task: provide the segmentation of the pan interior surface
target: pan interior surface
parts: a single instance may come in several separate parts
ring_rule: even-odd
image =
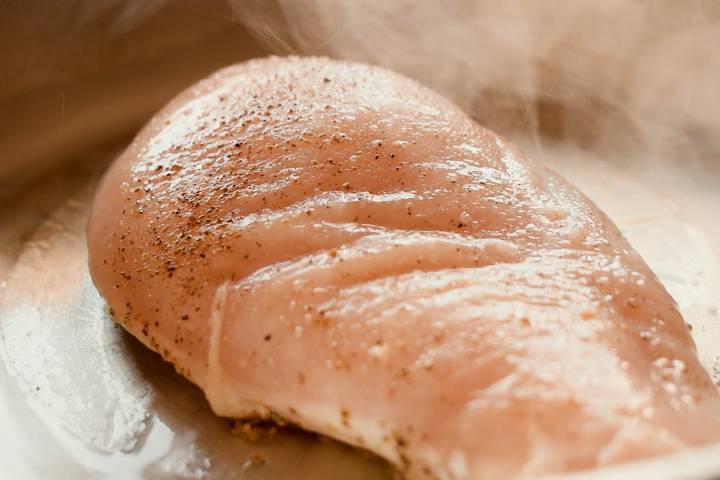
[[[109,10],[83,24],[48,27],[57,16],[23,7],[9,7],[0,21],[0,53],[15,70],[12,78],[0,86],[0,111],[8,120],[0,131],[0,426],[0,478],[242,479],[255,480],[396,479],[391,467],[372,455],[314,435],[283,429],[254,430],[213,415],[201,391],[175,373],[174,369],[113,323],[88,274],[84,227],[97,179],[149,117],[178,91],[220,67],[267,53],[236,23],[227,1],[201,2],[171,2],[128,34],[123,25],[104,21],[116,14]],[[649,153],[629,154],[576,147],[554,134],[552,112],[563,113],[559,106],[549,102],[539,108],[549,139],[511,135],[531,157],[538,158],[574,183],[614,220],[677,301],[697,343],[699,359],[720,386],[720,213],[720,164],[712,154],[709,162],[659,162]],[[571,476],[586,479],[638,478],[700,480],[720,477],[720,445],[671,456]],[[485,122],[502,131],[503,122],[492,116],[499,111],[516,113],[514,99],[490,91]],[[580,103],[565,113],[574,125],[588,107]]]

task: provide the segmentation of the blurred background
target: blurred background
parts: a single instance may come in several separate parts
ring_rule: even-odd
[[[0,0],[0,426],[0,478],[226,478],[296,480],[394,478],[385,464],[356,451],[295,433],[283,434],[269,445],[250,445],[231,435],[227,423],[211,414],[200,392],[112,324],[87,275],[84,224],[96,179],[155,111],[185,88],[222,66],[268,54],[320,55],[381,65],[409,75],[452,99],[479,122],[505,135],[570,179],[613,218],[665,284],[693,328],[701,360],[720,386],[720,73],[720,2],[713,0],[518,0],[502,2],[487,0]],[[720,478],[720,449],[704,453],[611,478]],[[260,450],[267,463],[261,466],[255,461]]]

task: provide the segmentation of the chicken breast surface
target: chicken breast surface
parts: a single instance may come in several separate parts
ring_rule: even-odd
[[[696,358],[693,342],[672,298],[608,218],[571,185],[474,122],[452,104],[413,81],[383,69],[316,58],[266,58],[226,68],[189,89],[157,114],[110,169],[98,190],[88,228],[90,273],[118,322],[204,390],[215,413],[229,417],[279,418],[375,452],[399,467],[409,479],[466,479],[523,477],[589,468],[655,455],[720,440],[720,403],[716,389]]]

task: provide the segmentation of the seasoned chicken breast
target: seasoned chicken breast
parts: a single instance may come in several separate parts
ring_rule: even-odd
[[[111,168],[98,189],[88,228],[91,275],[118,322],[204,390],[215,413],[226,417],[277,418],[364,448],[388,459],[410,479],[514,478],[591,468],[720,441],[720,398],[697,358],[688,329],[671,297],[609,219],[575,188],[491,132],[480,127],[451,103],[413,81],[383,69],[319,58],[266,58],[226,68],[187,90],[155,116]]]

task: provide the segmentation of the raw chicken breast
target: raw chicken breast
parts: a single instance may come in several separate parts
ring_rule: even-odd
[[[672,298],[607,217],[572,186],[474,122],[452,104],[417,83],[383,69],[316,58],[268,58],[230,67],[191,87],[155,116],[108,172],[98,190],[88,229],[91,274],[117,321],[204,390],[215,413],[226,417],[277,418],[370,450],[394,463],[410,479],[516,478],[583,469],[660,454],[720,440],[720,402],[716,389],[696,358],[693,342]]]

